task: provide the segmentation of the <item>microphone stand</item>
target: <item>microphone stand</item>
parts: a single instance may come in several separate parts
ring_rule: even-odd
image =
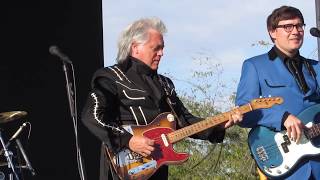
[[[33,169],[29,160],[19,139],[15,139],[17,146],[21,153],[23,157],[26,164],[26,168],[29,169],[32,175],[33,176],[37,175],[36,174],[34,169]]]
[[[6,145],[3,140],[1,130],[0,133],[0,138],[1,144],[3,148],[4,154],[6,158],[8,165],[9,168],[11,168],[12,172],[16,179],[17,180],[19,180],[19,178],[15,170],[15,166],[13,164],[12,160],[10,156],[11,156],[11,152],[9,151],[8,150],[6,146]],[[10,174],[10,178],[11,180],[11,176]]]
[[[73,92],[71,88],[72,86],[72,85],[69,80],[69,75],[66,61],[62,60],[63,64],[63,69],[65,76],[66,82],[66,86],[69,104],[70,113],[73,121],[75,136],[76,143],[77,159],[78,167],[80,178],[82,180],[86,180],[85,175],[82,158],[79,142],[78,137],[77,115],[76,100],[76,90],[74,74],[73,72],[73,80],[74,86],[75,91]],[[73,71],[73,65],[71,61],[70,60],[71,63],[70,64]]]

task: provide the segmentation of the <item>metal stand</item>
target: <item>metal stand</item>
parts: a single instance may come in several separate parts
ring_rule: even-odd
[[[70,82],[66,65],[67,64],[65,61],[61,61],[63,62],[63,70],[65,74],[66,84],[67,93],[68,97],[70,112],[73,121],[76,144],[77,158],[78,167],[80,178],[81,180],[85,180],[86,179],[85,176],[84,167],[82,157],[80,147],[78,136],[77,116],[76,99],[76,86],[75,84],[74,73],[73,76],[74,91],[73,92],[71,86],[72,84]],[[73,65],[71,62],[70,66],[72,67],[72,71],[73,69]]]
[[[23,157],[26,164],[26,168],[31,172],[32,176],[34,176],[36,174],[34,169],[33,169],[29,160],[25,152],[21,143],[19,139],[15,139],[17,146]]]
[[[15,166],[13,165],[11,157],[12,153],[13,152],[8,151],[8,150],[5,143],[4,142],[2,137],[2,133],[0,129],[0,138],[1,144],[3,148],[4,152],[4,157],[5,155],[8,164],[8,168],[11,168],[12,173],[12,174],[11,173],[10,175],[10,179],[14,178],[12,176],[12,175],[13,174],[15,178],[17,179],[15,180],[20,180],[15,170]]]
[[[85,175],[81,153],[78,135],[77,117],[76,94],[76,87],[74,71],[72,61],[66,55],[62,53],[58,47],[53,45],[49,47],[49,52],[53,55],[57,56],[63,63],[63,70],[65,74],[66,84],[67,93],[68,97],[70,112],[73,121],[76,144],[77,158],[78,167],[80,178],[82,180],[86,180]],[[72,83],[68,82],[70,81],[68,74],[69,74],[68,71],[67,64],[71,65],[73,78],[72,79],[74,91],[72,91]]]

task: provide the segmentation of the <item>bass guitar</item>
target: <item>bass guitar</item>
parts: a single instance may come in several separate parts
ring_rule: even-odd
[[[110,159],[112,165],[115,171],[121,179],[138,179],[140,180],[147,179],[155,173],[159,167],[165,164],[180,164],[188,159],[188,153],[178,153],[174,151],[173,144],[183,139],[192,135],[228,121],[232,111],[229,111],[206,119],[186,127],[176,130],[175,129],[176,122],[174,116],[168,112],[163,113],[157,116],[152,122],[147,125],[139,126],[133,125],[124,127],[127,131],[134,135],[141,135],[153,140],[155,149],[149,157],[144,157],[126,148],[117,153],[113,153],[110,149],[106,148],[106,152]],[[271,98],[263,98],[255,99],[246,105],[239,107],[233,111],[239,110],[241,114],[257,109],[264,108],[268,108],[276,104],[281,104],[284,100],[280,97],[273,97]]]
[[[250,151],[260,170],[267,176],[273,178],[277,177],[282,179],[290,174],[298,165],[301,160],[305,158],[315,156],[320,154],[320,122],[318,125],[317,123],[320,119],[320,104],[318,104],[310,107],[301,112],[297,117],[305,124],[308,128],[304,130],[303,134],[298,143],[295,142],[289,139],[286,131],[276,132],[266,127],[260,126],[251,130],[248,137],[248,142]]]

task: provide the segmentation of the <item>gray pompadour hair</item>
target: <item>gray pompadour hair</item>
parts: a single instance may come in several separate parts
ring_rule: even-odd
[[[153,29],[157,31],[161,34],[164,35],[167,31],[165,24],[158,18],[156,17],[153,17],[149,18],[143,18],[133,22],[122,31],[118,40],[118,47],[117,62],[120,63],[127,59],[131,52],[131,47],[133,42],[139,43],[143,44],[148,41],[149,37],[148,36],[148,30]]]

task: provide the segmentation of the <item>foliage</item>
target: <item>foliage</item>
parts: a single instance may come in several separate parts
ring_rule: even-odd
[[[211,144],[210,142],[201,140],[196,140],[188,138],[176,144],[174,149],[178,152],[187,152],[191,155],[186,163],[179,165],[171,165],[169,171],[169,178],[173,180],[180,179],[189,179],[198,180],[206,179],[211,180],[238,179],[236,180],[258,179],[255,164],[250,155],[247,145],[247,137],[248,129],[241,128],[237,126],[233,126],[226,131],[226,135],[223,143],[217,144]],[[200,65],[206,64],[204,69],[193,71],[193,80],[183,80],[191,86],[187,91],[179,92],[180,98],[192,114],[202,117],[206,117],[215,115],[221,113],[215,103],[225,101],[222,103],[230,109],[234,103],[235,93],[229,93],[228,98],[224,98],[223,99],[226,86],[220,81],[221,72],[223,71],[221,65],[212,63],[212,59],[207,57],[203,59],[196,59]]]
[[[256,43],[252,43],[251,46],[272,46],[273,44],[267,41],[261,40],[257,41]]]

